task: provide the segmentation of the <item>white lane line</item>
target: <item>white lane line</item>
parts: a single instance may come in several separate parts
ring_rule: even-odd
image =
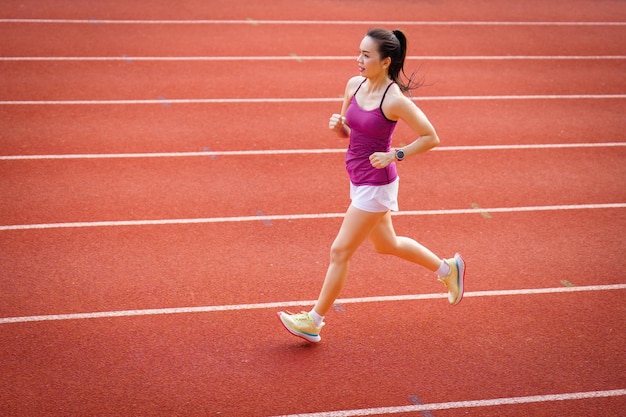
[[[192,224],[223,223],[252,222],[267,222],[287,220],[296,220],[342,218],[346,213],[335,213],[300,214],[282,215],[263,215],[228,217],[195,218],[179,219],[137,220],[78,222],[31,224],[11,225],[0,226],[0,231],[53,229],[68,228],[111,227],[149,226],[169,225]],[[392,216],[422,216],[479,214],[484,212],[493,213],[539,212],[548,211],[616,209],[626,208],[626,203],[610,203],[606,204],[591,204],[513,207],[493,208],[484,207],[465,209],[429,210],[406,211],[394,212]]]
[[[313,103],[336,102],[341,101],[340,97],[335,98],[210,98],[188,99],[172,99],[168,98],[146,99],[123,99],[101,100],[6,100],[0,101],[0,105],[123,105],[146,104],[158,104],[163,105],[164,103],[171,104],[231,104],[254,103],[266,104],[267,103]]]
[[[385,21],[367,20],[363,21],[345,20],[258,20],[250,18],[246,19],[230,20],[205,19],[189,20],[164,20],[102,19],[93,18],[89,19],[37,19],[5,18],[0,19],[0,23],[22,23],[45,24],[95,24],[146,25],[240,25],[244,24],[261,25],[389,25],[412,26],[626,26],[626,22],[577,21]]]
[[[302,149],[280,150],[253,150],[231,151],[205,151],[183,152],[145,153],[98,154],[68,154],[46,155],[24,155],[0,156],[0,160],[20,160],[75,159],[106,159],[129,158],[150,158],[173,157],[194,157],[237,156],[252,156],[275,155],[289,155],[296,154],[300,155],[313,154],[345,153],[346,148],[337,148],[333,149]]]
[[[210,104],[275,103],[316,103],[339,102],[343,99],[337,96],[336,98],[213,98],[179,99],[162,98],[152,99],[123,99],[101,100],[6,100],[0,101],[0,105],[108,105],[165,104]],[[626,94],[573,94],[571,95],[498,95],[476,96],[432,96],[414,97],[413,101],[469,101],[492,100],[545,100],[602,99],[626,99]]]
[[[136,316],[181,314],[204,313],[231,311],[238,311],[262,309],[275,309],[306,306],[315,304],[315,300],[303,300],[297,301],[209,306],[127,310],[81,313],[59,314],[0,318],[0,324],[70,320],[91,319]],[[563,293],[626,290],[626,284],[613,284],[611,285],[597,285],[574,287],[561,287],[532,289],[500,290],[468,292],[463,295],[468,298],[477,297],[494,297],[524,295],[534,295]],[[446,298],[448,294],[438,293],[417,294],[390,296],[380,296],[336,299],[337,304],[354,304],[409,301],[415,301]]]
[[[167,158],[172,157],[176,158],[187,157],[246,156],[283,155],[294,155],[345,153],[345,148],[328,148],[324,149],[292,149],[260,150],[218,151],[169,152],[153,153],[122,153],[100,154],[56,154],[24,155],[0,155],[0,161],[23,160],[48,160],[71,159],[113,159],[136,158]],[[575,143],[553,144],[527,144],[505,145],[441,146],[431,150],[435,152],[446,151],[475,151],[498,150],[516,150],[549,149],[593,148],[612,147],[626,147],[626,142],[599,142],[597,143]]]
[[[0,61],[97,61],[120,61],[124,62],[137,61],[156,61],[160,62],[165,61],[183,62],[190,61],[294,61],[295,59],[293,55],[285,56],[182,56],[174,57],[170,56],[166,57],[162,56],[103,56],[99,57],[95,56],[87,57],[74,56],[56,57],[35,56],[9,57],[0,57]],[[460,61],[483,60],[621,60],[626,59],[626,55],[603,55],[587,56],[583,55],[571,56],[539,56],[526,55],[522,56],[407,56],[407,60],[436,61]],[[356,60],[355,56],[302,56],[298,55],[296,59],[304,61],[325,61]]]
[[[490,399],[427,404],[417,405],[373,408],[309,413],[285,415],[275,417],[355,417],[404,413],[427,411],[486,407],[510,405],[562,401],[568,401],[601,398],[617,397],[626,395],[626,389],[611,390],[542,395],[519,397],[514,397]]]

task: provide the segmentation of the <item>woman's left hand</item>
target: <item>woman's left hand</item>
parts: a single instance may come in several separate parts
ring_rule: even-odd
[[[395,161],[395,152],[376,152],[370,155],[369,159],[371,164],[374,168],[381,169],[386,167]]]

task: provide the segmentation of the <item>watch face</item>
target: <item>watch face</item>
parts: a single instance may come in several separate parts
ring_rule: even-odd
[[[399,160],[403,160],[405,156],[404,151],[400,150],[397,150],[396,153],[396,158]]]

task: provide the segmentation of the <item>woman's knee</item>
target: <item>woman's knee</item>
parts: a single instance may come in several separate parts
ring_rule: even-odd
[[[332,243],[330,251],[330,257],[331,263],[339,263],[348,262],[352,256],[354,252],[351,248],[346,247],[336,243]]]

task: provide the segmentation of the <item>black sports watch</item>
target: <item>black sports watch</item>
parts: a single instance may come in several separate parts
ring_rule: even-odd
[[[405,157],[405,152],[401,149],[396,149],[395,152],[395,157],[397,161],[402,161]]]

